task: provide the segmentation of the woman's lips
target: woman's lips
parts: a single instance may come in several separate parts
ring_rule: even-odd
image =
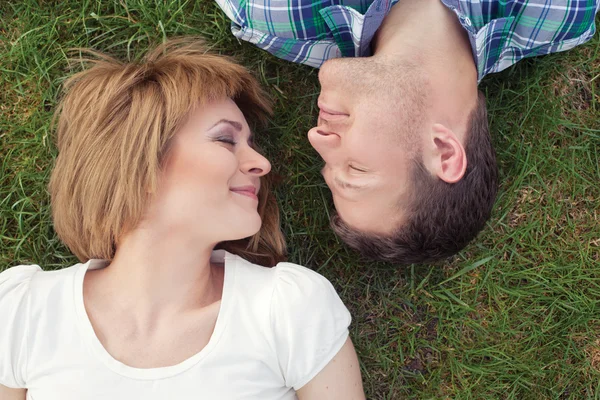
[[[229,190],[237,194],[245,196],[251,198],[255,200],[259,200],[258,199],[256,192],[256,188],[253,186],[245,186],[247,187],[242,187],[232,188]]]

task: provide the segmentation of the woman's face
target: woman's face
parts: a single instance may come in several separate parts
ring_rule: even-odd
[[[231,99],[225,97],[221,100],[205,104],[193,111],[185,125],[173,138],[164,166],[158,193],[155,199],[153,210],[157,211],[156,216],[170,229],[184,229],[192,238],[206,240],[215,244],[222,241],[242,239],[253,235],[258,232],[261,226],[261,219],[257,211],[258,201],[257,195],[260,188],[260,178],[268,173],[271,168],[269,161],[253,149],[250,129],[241,111]]]

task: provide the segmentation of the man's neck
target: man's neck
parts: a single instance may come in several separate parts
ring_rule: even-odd
[[[439,0],[400,0],[385,18],[373,41],[374,57],[401,65],[407,63],[418,66],[425,76],[429,87],[431,106],[438,120],[434,121],[460,131],[465,124],[477,98],[477,71],[467,33],[460,24],[457,17]]]

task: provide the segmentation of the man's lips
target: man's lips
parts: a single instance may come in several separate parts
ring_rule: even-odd
[[[252,186],[242,186],[244,187],[240,187],[230,188],[230,191],[234,192],[234,193],[249,197],[253,199],[258,200],[256,187]]]
[[[338,111],[335,110],[329,107],[321,102],[318,102],[318,106],[320,110],[319,115],[320,118],[326,120],[330,121],[335,120],[342,119],[348,116],[348,114]]]

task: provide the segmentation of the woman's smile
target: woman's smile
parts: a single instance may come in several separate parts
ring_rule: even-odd
[[[247,185],[249,186],[245,186],[232,188],[229,190],[234,193],[239,195],[246,196],[257,201],[258,201],[257,192],[257,191],[256,187],[252,185]]]

